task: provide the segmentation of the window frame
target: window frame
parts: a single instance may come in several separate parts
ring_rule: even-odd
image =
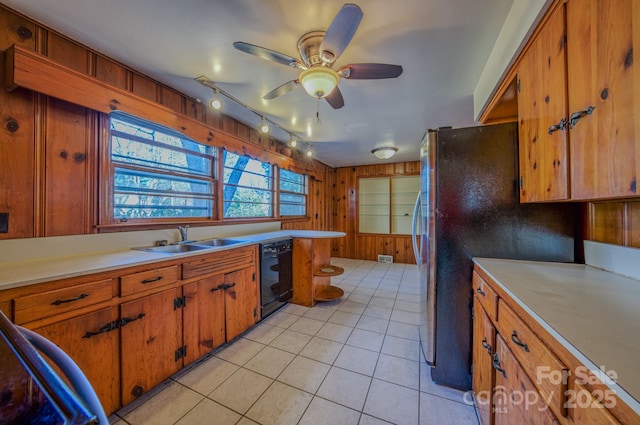
[[[290,219],[308,218],[309,198],[309,176],[305,174],[290,170],[283,169],[278,167],[277,189],[278,193],[278,198],[277,202],[278,210],[278,217],[285,220]],[[288,194],[296,196],[300,196],[304,198],[304,213],[294,215],[292,214],[282,215],[282,193]],[[301,176],[302,178],[302,184],[303,192],[297,192],[285,190],[282,189],[282,173],[283,171]],[[297,184],[299,183],[289,180],[285,180]],[[300,204],[287,203],[290,205],[298,205]]]
[[[276,210],[276,199],[278,195],[276,188],[277,173],[275,172],[276,166],[272,164],[252,157],[248,155],[241,154],[221,147],[219,157],[221,174],[220,178],[221,192],[220,202],[221,220],[226,221],[257,220],[275,220],[279,218]],[[253,189],[268,193],[270,197],[269,207],[270,211],[270,215],[236,216],[226,216],[225,210],[226,196],[225,192],[228,186],[233,186],[242,189]],[[240,158],[245,158],[249,161],[255,161],[263,165],[269,166],[270,172],[268,179],[268,188],[257,188],[249,186],[225,182],[226,168],[226,157],[227,153],[238,156]],[[248,173],[256,176],[260,176],[259,174],[249,171]],[[233,167],[232,170],[239,170],[243,173],[246,171]],[[233,200],[228,202],[234,202]]]
[[[194,140],[177,131],[159,124],[124,113],[120,113],[116,115],[102,114],[100,124],[101,158],[98,175],[100,182],[100,201],[97,207],[98,211],[99,227],[128,226],[149,227],[169,223],[196,222],[200,221],[209,222],[217,220],[218,180],[218,151],[217,147]],[[187,217],[175,216],[127,218],[117,218],[115,214],[116,182],[116,169],[139,171],[141,174],[148,173],[161,177],[166,176],[171,177],[176,180],[187,179],[207,183],[210,187],[208,194],[197,194],[192,198],[208,199],[210,203],[209,216],[191,216]],[[174,169],[167,169],[160,167],[147,167],[137,164],[114,160],[112,153],[112,147],[114,134],[111,129],[111,122],[112,118],[159,132],[207,147],[209,152],[205,154],[181,147],[174,146],[133,135],[128,135],[130,140],[137,141],[152,146],[156,146],[187,154],[203,157],[210,161],[208,173],[197,173],[179,172]]]

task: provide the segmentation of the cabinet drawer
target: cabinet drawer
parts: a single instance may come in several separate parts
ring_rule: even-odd
[[[49,291],[21,297],[14,299],[14,319],[16,324],[22,324],[87,306],[110,300],[112,297],[112,279],[98,281],[61,289]]]
[[[256,258],[256,250],[255,245],[247,247],[216,252],[210,255],[191,261],[183,263],[182,268],[182,278],[186,279],[214,273],[226,273],[241,269],[255,264]]]
[[[524,370],[540,391],[552,410],[559,417],[567,415],[565,407],[568,369],[515,313],[501,298],[498,302],[498,316],[497,329]]]
[[[152,288],[163,286],[175,283],[179,278],[179,268],[178,264],[173,266],[165,267],[144,271],[123,276],[120,278],[121,286],[121,296],[126,296],[148,290]]]
[[[574,385],[574,391],[569,393],[567,404],[567,408],[571,409],[573,422],[582,425],[618,425],[620,424],[609,412],[603,403],[606,404],[615,403],[615,398],[611,399],[613,392],[599,391],[593,394],[587,389],[576,382]]]
[[[497,315],[498,296],[495,292],[480,275],[475,272],[473,274],[473,289],[474,293],[484,308],[487,314],[492,321],[496,321]]]

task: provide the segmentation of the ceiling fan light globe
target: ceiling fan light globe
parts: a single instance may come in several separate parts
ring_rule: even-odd
[[[334,90],[338,83],[339,77],[336,71],[326,67],[313,67],[304,71],[300,75],[299,80],[305,90],[311,97],[322,98],[330,94]]]

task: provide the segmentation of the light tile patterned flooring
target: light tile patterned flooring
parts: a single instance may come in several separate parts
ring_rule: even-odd
[[[345,274],[332,278],[332,284],[343,288],[346,294],[341,300],[320,304],[312,308],[289,304],[229,345],[186,368],[110,418],[111,423],[121,425],[265,424],[336,425],[363,424],[478,425],[476,409],[464,401],[470,399],[463,392],[433,384],[419,348],[418,335],[419,305],[419,276],[416,266],[334,258],[331,263],[345,268]]]

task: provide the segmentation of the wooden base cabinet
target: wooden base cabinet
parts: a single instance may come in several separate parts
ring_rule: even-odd
[[[226,341],[229,342],[237,337],[256,323],[259,318],[258,300],[259,296],[259,289],[256,277],[256,267],[249,267],[243,269],[228,273],[224,275],[225,315]]]
[[[225,275],[216,275],[183,286],[183,293],[186,303],[183,313],[183,337],[184,345],[188,347],[184,360],[185,365],[193,362],[225,342],[225,296],[223,287]]]
[[[117,307],[110,307],[32,330],[54,342],[73,359],[86,376],[96,392],[103,407],[106,412],[112,412],[120,408],[120,383],[119,330],[110,324],[115,324],[118,318]]]
[[[493,357],[493,366],[496,372],[495,377],[496,386],[493,396],[496,425],[510,425],[514,424],[527,425],[551,425],[559,423],[551,412],[543,397],[537,390],[535,386],[520,366],[500,335],[496,335],[496,351]]]
[[[493,423],[493,389],[495,385],[494,374],[492,363],[493,355],[495,351],[495,330],[492,323],[477,297],[474,297],[474,308],[473,329],[474,339],[472,352],[473,358],[472,388],[475,394],[477,408],[482,424],[489,424]]]
[[[121,305],[121,342],[122,358],[121,362],[122,384],[122,398],[123,404],[129,403],[177,371],[182,367],[183,348],[182,337],[182,310],[180,306],[182,292],[181,288],[174,288],[155,294],[146,296]]]
[[[591,389],[578,380],[578,376],[584,378],[585,365],[580,362],[519,305],[501,286],[495,283],[483,269],[476,266],[473,273],[474,303],[473,346],[473,372],[472,381],[480,418],[481,425],[542,425],[546,424],[577,425],[595,425],[640,424],[640,418],[613,393],[602,384],[590,383]],[[594,375],[588,375],[589,381],[598,381]]]

